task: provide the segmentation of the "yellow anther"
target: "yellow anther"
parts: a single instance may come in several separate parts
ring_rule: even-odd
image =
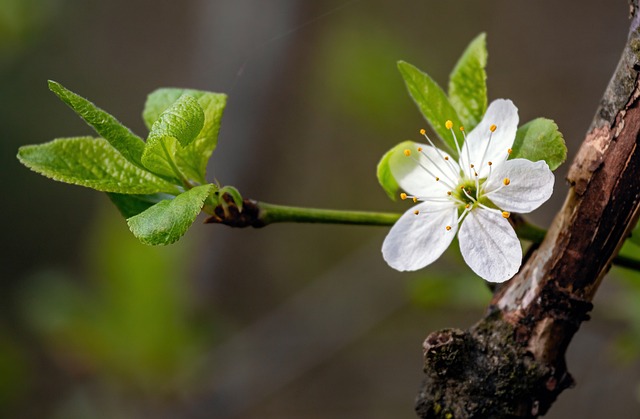
[[[510,148],[507,150],[508,154],[511,154],[513,150]]]
[[[426,134],[426,130],[424,129],[420,129],[420,131],[419,131],[421,135],[425,135]]]
[[[464,185],[462,185],[461,187],[460,185],[460,190],[464,190]]]
[[[497,128],[497,126],[493,124],[494,125],[491,125],[489,129],[490,129],[491,132],[495,132],[495,131]]]
[[[416,215],[418,215],[420,213],[419,210],[414,210],[413,214],[414,213]]]
[[[418,199],[417,197],[413,197],[412,199],[414,203],[417,203]]]
[[[411,155],[411,150],[407,149],[405,149],[404,152],[405,156],[407,156],[407,157]]]
[[[449,190],[447,193],[448,196],[451,196],[452,194],[451,190],[450,192]]]
[[[451,129],[453,126],[453,122],[451,120],[447,120],[445,123],[445,127],[448,129]]]
[[[450,157],[446,156],[445,155],[444,160],[448,161],[450,159],[448,158]]]
[[[469,209],[470,208],[470,204],[466,204],[465,207],[465,209]]]
[[[449,231],[453,228],[452,227],[448,225],[445,227],[447,231]]]
[[[402,200],[406,200],[407,199],[407,195],[406,193],[402,193],[401,192],[400,197]]]
[[[418,152],[422,152],[423,148],[422,150],[422,147],[418,147],[417,150]]]
[[[459,128],[461,132],[464,132],[464,128],[465,127],[461,126]]]
[[[441,179],[438,177],[436,177],[435,180],[438,181]]]
[[[509,218],[510,214],[510,212],[504,211],[503,210],[502,215],[505,218]]]
[[[472,164],[470,164],[470,168],[474,168],[474,165]]]
[[[492,166],[492,162],[490,160],[488,163],[489,166]]]
[[[503,184],[506,186],[510,184],[510,179],[508,178],[504,178],[503,180]]]

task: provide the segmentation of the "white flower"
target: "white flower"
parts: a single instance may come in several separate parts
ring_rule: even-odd
[[[420,202],[401,216],[385,239],[382,249],[383,257],[391,267],[401,271],[417,270],[435,261],[448,247],[457,233],[463,258],[476,274],[490,282],[505,282],[518,272],[522,259],[522,250],[518,239],[508,219],[511,212],[527,213],[537,208],[552,195],[554,176],[545,161],[534,162],[524,159],[508,159],[515,138],[518,122],[518,110],[510,100],[499,99],[491,103],[482,121],[464,139],[462,150],[458,148],[459,162],[454,161],[449,154],[435,147],[422,130],[430,145],[417,144],[415,149],[393,154],[389,162],[389,167],[398,184],[406,193],[401,194],[402,198]],[[447,121],[446,125],[457,144],[451,121]]]

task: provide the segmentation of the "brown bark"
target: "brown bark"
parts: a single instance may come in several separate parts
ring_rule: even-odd
[[[565,363],[565,352],[572,338],[592,307],[591,302],[612,261],[640,214],[640,151],[638,144],[640,129],[640,85],[638,75],[640,67],[640,41],[638,0],[631,5],[632,21],[628,40],[617,69],[604,95],[591,127],[569,171],[568,180],[571,187],[563,207],[556,217],[543,243],[529,255],[528,259],[514,278],[496,291],[486,317],[467,331],[447,329],[429,334],[424,344],[426,377],[417,399],[416,410],[421,418],[533,418],[545,413],[559,394],[573,383]]]

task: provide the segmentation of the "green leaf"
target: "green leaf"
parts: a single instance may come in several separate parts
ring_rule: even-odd
[[[460,58],[450,76],[449,87],[449,99],[456,111],[467,131],[471,131],[481,120],[487,108],[487,97],[486,74],[485,69],[487,62],[486,34],[480,33],[469,45]]]
[[[132,217],[144,211],[150,207],[163,200],[170,199],[174,197],[168,194],[161,193],[146,195],[127,194],[111,193],[107,193],[108,196],[121,213],[123,217],[128,218]]]
[[[389,165],[391,160],[399,156],[403,156],[403,151],[406,149],[415,149],[415,143],[411,141],[405,141],[398,144],[384,154],[377,167],[377,175],[379,183],[390,198],[396,202],[400,188],[391,171]]]
[[[181,146],[186,147],[194,141],[203,127],[204,121],[204,113],[197,100],[187,94],[183,95],[161,114],[152,126],[149,137],[162,137],[169,136],[177,139]]]
[[[188,95],[181,95],[171,106],[161,113],[152,126],[142,157],[142,162],[146,168],[160,175],[181,180],[185,175],[178,166],[176,158],[183,153],[183,149],[193,142],[203,127],[204,119],[204,113],[196,100]]]
[[[160,192],[179,193],[178,187],[135,165],[123,157],[109,142],[102,138],[80,137],[73,138],[57,139],[44,144],[24,146],[20,148],[17,156],[20,162],[34,171],[52,179],[68,183],[89,187],[100,191],[130,194],[151,194]]]
[[[134,134],[127,128],[121,124],[111,115],[97,107],[92,103],[85,99],[70,91],[57,82],[49,80],[48,84],[51,91],[70,107],[97,132],[100,136],[104,138],[129,161],[141,167],[142,167],[141,158],[144,147],[144,143],[142,139]]]
[[[172,179],[177,182],[182,180],[182,174],[175,162],[175,156],[177,155],[179,146],[178,142],[174,137],[150,136],[147,142],[142,158],[142,162],[147,169],[159,175]]]
[[[173,243],[183,236],[200,212],[206,198],[214,188],[213,183],[196,187],[177,196],[172,200],[164,200],[152,206],[139,214],[128,219],[127,222],[131,231],[142,243],[150,245],[165,245]]]
[[[515,140],[512,147],[513,151],[510,158],[522,158],[534,161],[544,160],[549,166],[551,170],[555,170],[566,160],[567,150],[563,137],[554,121],[544,118],[537,118],[521,126],[517,131]]]
[[[148,96],[143,114],[143,118],[147,126],[151,128],[160,115],[180,97],[186,94],[196,99],[204,112],[204,124],[197,138],[176,157],[176,163],[184,175],[201,183],[205,183],[207,162],[216,146],[222,113],[226,105],[227,95],[197,90],[173,88],[163,88],[155,91]]]
[[[429,76],[408,63],[401,61],[398,64],[398,68],[404,80],[408,90],[411,96],[423,115],[437,134],[450,149],[451,153],[457,157],[457,153],[454,139],[452,133],[445,126],[446,120],[451,120],[456,128],[461,125],[461,121],[456,111],[444,92],[436,82]],[[461,145],[463,141],[463,137],[459,135],[458,142]]]

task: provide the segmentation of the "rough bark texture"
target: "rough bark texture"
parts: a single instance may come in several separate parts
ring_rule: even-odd
[[[562,210],[558,213],[543,243],[531,253],[518,274],[510,281],[496,291],[486,317],[467,331],[447,329],[431,333],[424,342],[424,369],[426,377],[417,398],[416,411],[421,418],[534,418],[545,413],[560,393],[574,383],[565,364],[565,352],[573,336],[592,308],[591,301],[616,254],[638,218],[640,205],[640,151],[638,144],[640,129],[640,88],[638,74],[640,67],[640,44],[638,0],[631,4],[632,22],[628,41],[617,69],[604,95],[591,127],[571,167],[568,177],[571,187]]]

